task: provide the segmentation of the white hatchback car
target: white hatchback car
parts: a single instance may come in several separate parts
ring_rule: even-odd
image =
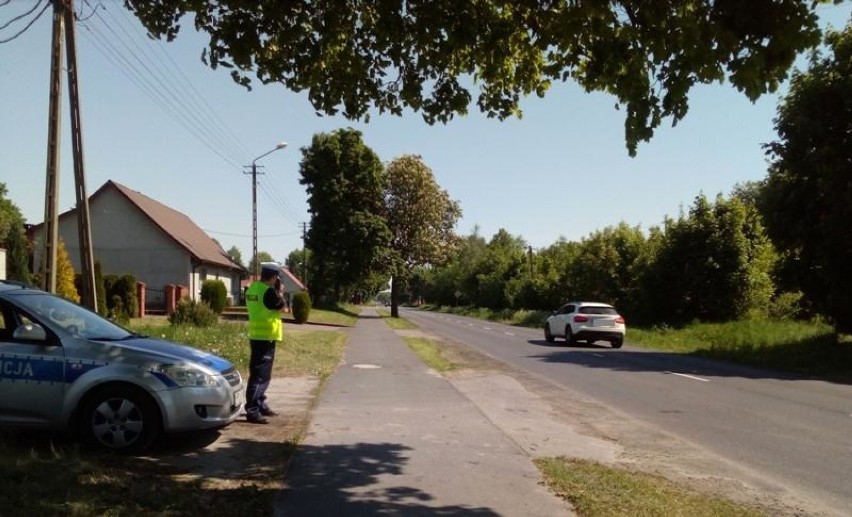
[[[575,301],[566,304],[552,314],[546,321],[544,329],[545,339],[549,342],[554,342],[556,337],[563,337],[568,344],[572,344],[579,340],[583,340],[590,344],[596,341],[608,341],[613,348],[620,348],[623,343],[626,330],[625,320],[613,306],[596,302],[579,302]]]

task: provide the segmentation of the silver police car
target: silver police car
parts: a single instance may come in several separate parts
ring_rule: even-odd
[[[89,444],[124,452],[142,451],[162,434],[224,427],[236,419],[241,408],[244,384],[240,374],[228,360],[190,347],[135,334],[88,310],[57,296],[15,283],[0,281],[0,426],[40,428],[71,432]]]

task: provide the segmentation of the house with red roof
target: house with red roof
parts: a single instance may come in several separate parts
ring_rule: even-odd
[[[145,305],[147,310],[163,309],[166,286],[182,286],[186,296],[199,301],[202,282],[211,279],[221,280],[225,285],[232,301],[240,300],[240,281],[248,272],[232,260],[218,242],[211,238],[186,215],[139,192],[111,180],[103,185],[89,197],[90,221],[94,261],[100,263],[102,275],[132,275],[146,286]],[[59,215],[58,231],[76,271],[81,271],[76,209],[72,209]],[[34,244],[34,265],[41,264],[43,223],[31,227],[28,233]]]

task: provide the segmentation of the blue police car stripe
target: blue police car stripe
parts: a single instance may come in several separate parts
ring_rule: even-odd
[[[20,380],[42,382],[63,382],[63,362],[59,359],[47,359],[39,357],[12,357],[0,357],[0,379],[16,381]]]
[[[85,363],[81,361],[68,361],[66,364],[66,382],[70,384],[77,380],[81,376],[86,373],[97,368],[108,365],[105,363],[95,363],[93,362]]]

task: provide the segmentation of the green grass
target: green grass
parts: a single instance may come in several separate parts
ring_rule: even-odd
[[[395,330],[399,330],[418,329],[417,325],[401,317],[393,318],[389,310],[383,309],[376,309],[376,311],[389,327]]]
[[[457,366],[443,354],[440,346],[434,341],[429,339],[417,337],[404,337],[403,339],[411,349],[426,365],[435,370],[442,373],[456,369]]]
[[[495,322],[518,326],[535,328],[542,327],[550,312],[546,311],[518,310],[510,310],[494,311],[489,309],[483,308],[465,306],[459,307],[427,305],[422,305],[422,309],[438,312],[468,316]]]
[[[226,490],[206,490],[203,486],[204,479],[185,479],[179,470],[161,464],[155,460],[82,452],[70,444],[32,443],[32,437],[21,439],[0,435],[0,507],[4,516],[62,515],[67,516],[128,516],[133,515],[188,516],[202,514],[212,517],[261,515],[260,505],[270,508],[277,489],[260,482],[241,483]]]
[[[694,323],[679,329],[660,327],[650,329],[628,328],[627,342],[649,348],[696,355],[842,381],[852,380],[852,343],[836,336],[830,326],[820,322],[744,320],[724,323]]]
[[[273,499],[279,490],[283,469],[304,430],[293,429],[293,441],[265,445],[264,455],[251,471],[229,474],[237,476],[226,489],[208,489],[204,480],[191,476],[155,458],[126,457],[83,450],[66,438],[45,433],[0,431],[0,514],[5,516],[56,515],[81,516],[122,516],[129,515],[188,516],[203,514],[210,517],[269,515]],[[313,330],[308,326],[285,325],[285,337],[276,352],[274,376],[313,374],[325,378],[333,372],[342,357],[346,337],[343,332],[331,330]],[[245,376],[248,368],[249,346],[245,322],[222,322],[211,328],[171,327],[164,318],[133,320],[129,326],[139,333],[191,345],[218,354],[232,361]],[[196,452],[190,444],[189,454]]]
[[[635,516],[686,517],[700,516],[705,517],[745,517],[766,515],[759,509],[691,490],[671,482],[659,476],[609,467],[589,461],[560,458],[538,458],[535,462],[545,477],[545,483],[555,493],[570,502],[579,516],[618,516],[631,517]]]
[[[353,326],[357,323],[360,310],[359,306],[351,305],[342,305],[332,308],[324,308],[312,307],[308,320],[309,323],[317,323],[342,326]]]
[[[246,376],[250,353],[246,322],[223,322],[208,328],[200,328],[189,326],[172,326],[164,319],[146,319],[144,320],[133,320],[129,326],[132,330],[146,335],[189,345],[211,352],[230,360]],[[285,324],[284,338],[276,350],[276,374],[293,375],[311,374],[325,376],[333,372],[343,352],[345,337],[342,333],[325,330],[311,330],[309,326]]]
[[[838,337],[830,326],[820,321],[803,321],[750,319],[723,323],[694,323],[678,329],[664,326],[648,328],[628,327],[626,339],[627,344],[679,353],[685,353],[732,362],[773,369],[841,382],[852,382],[852,338],[845,336]],[[456,314],[524,327],[542,328],[550,313],[543,311],[492,311],[484,308],[428,306],[422,308],[439,312]]]

